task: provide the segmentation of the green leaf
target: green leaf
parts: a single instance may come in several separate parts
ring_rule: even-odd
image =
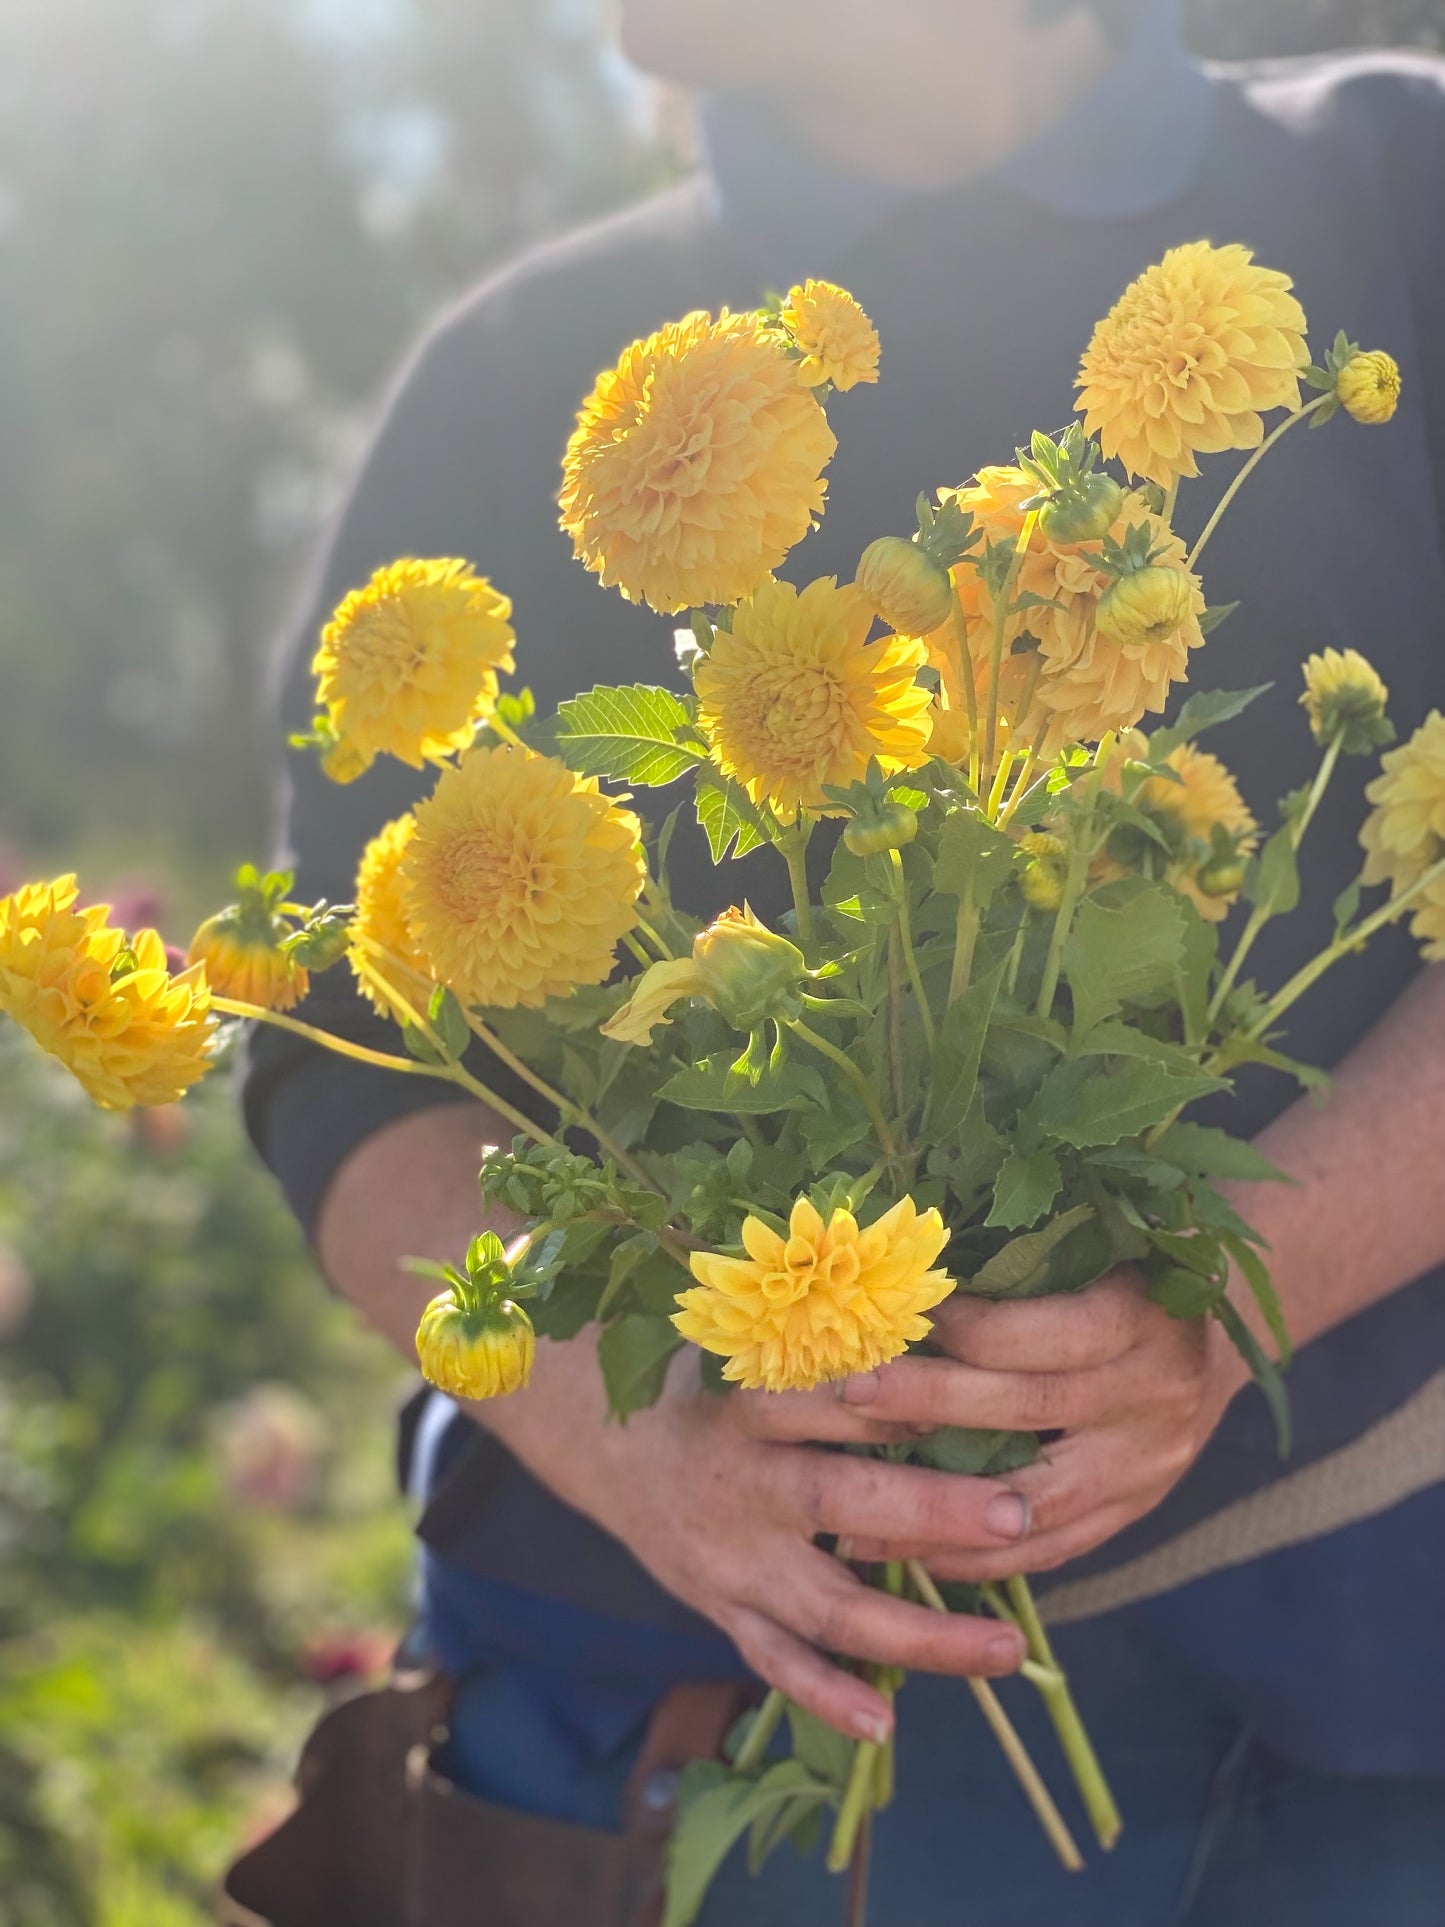
[[[1126,892],[1091,895],[1080,905],[1062,957],[1073,1003],[1075,1031],[1086,1033],[1127,1004],[1155,999],[1172,988],[1184,956],[1185,923],[1178,896],[1165,885],[1142,883]]]
[[[1052,1252],[1070,1235],[1095,1216],[1092,1205],[1079,1205],[1061,1214],[1040,1231],[1026,1233],[1010,1241],[981,1268],[967,1284],[971,1294],[995,1297],[1023,1296],[1041,1280]]]
[[[1205,1316],[1216,1310],[1223,1299],[1226,1287],[1223,1282],[1182,1266],[1171,1266],[1150,1281],[1149,1298],[1176,1319],[1187,1320]]]
[[[678,1820],[669,1845],[667,1898],[662,1927],[691,1927],[703,1905],[710,1884],[732,1847],[760,1817],[779,1804],[807,1796],[823,1801],[831,1797],[831,1789],[818,1783],[799,1760],[787,1760],[774,1764],[758,1779],[735,1776],[719,1762],[699,1762],[684,1769]]]
[[[776,1070],[765,1064],[755,1084],[732,1070],[737,1054],[731,1049],[699,1060],[696,1064],[682,1068],[663,1084],[658,1095],[665,1101],[685,1108],[718,1113],[732,1112],[753,1115],[792,1110],[803,1110],[815,1105],[828,1109],[833,1101],[823,1077],[815,1067],[790,1057]]]
[[[1304,1089],[1322,1097],[1331,1089],[1333,1080],[1328,1072],[1291,1058],[1260,1039],[1236,1036],[1224,1040],[1219,1049],[1218,1059],[1221,1069],[1229,1070],[1243,1063],[1255,1063],[1278,1070],[1294,1078]]]
[[[714,863],[720,863],[730,855],[741,857],[768,840],[764,819],[739,785],[710,766],[699,770],[696,799],[697,819],[706,833]]]
[[[840,840],[836,848],[821,892],[822,902],[834,916],[875,926],[891,924],[896,914],[896,905],[891,891],[882,880],[884,873],[882,860],[854,855]]]
[[[1045,1148],[1025,1157],[1016,1149],[1007,1159],[996,1183],[993,1207],[985,1221],[988,1225],[1012,1229],[1025,1229],[1035,1224],[1052,1205],[1062,1185],[1062,1174],[1057,1156]]]
[[[1237,601],[1205,608],[1199,617],[1199,627],[1202,634],[1207,635],[1237,611],[1241,604]]]
[[[614,1247],[610,1259],[606,1286],[598,1302],[596,1316],[599,1321],[605,1320],[636,1268],[659,1248],[654,1233],[642,1231],[629,1236]]]
[[[654,1405],[661,1392],[670,1358],[684,1342],[669,1320],[641,1312],[632,1312],[604,1327],[597,1346],[611,1414],[623,1420],[631,1413]]]
[[[1239,1270],[1245,1278],[1276,1343],[1280,1365],[1285,1368],[1290,1364],[1293,1354],[1293,1343],[1279,1298],[1267,1266],[1256,1249],[1244,1237],[1225,1232],[1223,1240]]]
[[[972,1106],[977,1088],[983,1047],[1007,965],[1001,962],[993,971],[973,983],[947,1009],[940,1027],[933,1057],[927,1117],[929,1134],[936,1140],[946,1138],[959,1129]]]
[[[1357,879],[1336,898],[1333,907],[1334,937],[1337,942],[1357,916],[1361,900],[1362,890],[1361,880]]]
[[[1116,1020],[1104,1020],[1070,1045],[1069,1056],[1082,1057],[1110,1055],[1145,1059],[1163,1065],[1180,1074],[1192,1075],[1198,1071],[1198,1061],[1182,1047],[1154,1037],[1126,1023]]]
[[[1031,1433],[944,1426],[918,1440],[910,1456],[937,1470],[967,1476],[998,1476],[1036,1462],[1040,1453],[1037,1437]]]
[[[666,785],[706,761],[705,751],[695,740],[691,707],[668,689],[645,685],[616,687],[600,686],[560,704],[551,734],[557,755],[573,770],[585,776],[601,776],[645,786]]]
[[[595,1276],[565,1272],[554,1282],[547,1297],[529,1302],[528,1311],[538,1336],[562,1342],[574,1337],[594,1318],[598,1300],[598,1284]]]
[[[1191,1100],[1228,1087],[1224,1080],[1199,1074],[1185,1076],[1145,1059],[1131,1060],[1103,1077],[1093,1062],[1087,1059],[1066,1061],[1049,1073],[1031,1110],[1044,1134],[1080,1149],[1114,1144],[1159,1124]]]
[[[1250,865],[1246,877],[1243,894],[1250,903],[1274,915],[1287,914],[1295,909],[1300,899],[1300,882],[1295,848],[1290,827],[1286,824],[1273,834]]]
[[[1282,1460],[1288,1457],[1292,1448],[1292,1419],[1288,1393],[1279,1371],[1228,1298],[1224,1297],[1213,1309],[1213,1315],[1219,1319],[1265,1395],[1275,1423],[1279,1456]]]
[[[401,1027],[404,1045],[409,1055],[421,1063],[429,1065],[438,1065],[443,1061],[440,1055],[422,1031],[408,1022]]]
[[[1274,685],[1267,684],[1240,691],[1201,691],[1190,697],[1182,707],[1178,719],[1172,727],[1153,732],[1150,739],[1150,761],[1160,762],[1175,748],[1207,730],[1236,717]]]
[[[962,898],[971,889],[974,907],[983,910],[996,892],[1011,876],[1014,865],[1015,846],[1010,838],[991,827],[975,809],[955,809],[946,816],[940,833],[933,874],[933,890]]]
[[[749,1833],[748,1856],[748,1872],[755,1879],[773,1852],[785,1839],[807,1837],[810,1822],[816,1822],[826,1801],[824,1794],[807,1793],[776,1804],[754,1819]],[[807,1853],[810,1848],[804,1847],[799,1850]]]
[[[789,1701],[786,1708],[792,1739],[793,1755],[817,1780],[841,1792],[845,1786],[850,1772],[856,1743],[805,1709]]]
[[[1170,1126],[1153,1147],[1158,1155],[1178,1165],[1191,1175],[1228,1181],[1257,1182],[1272,1181],[1293,1182],[1250,1143],[1218,1128],[1182,1121]]]
[[[851,1112],[830,1108],[826,1109],[810,1109],[800,1114],[798,1126],[814,1168],[819,1171],[826,1171],[846,1152],[867,1138],[871,1129],[871,1122],[862,1111]]]
[[[1179,900],[1183,920],[1184,942],[1180,966],[1176,976],[1176,990],[1187,1037],[1200,1038],[1205,1036],[1213,972],[1219,950],[1219,932],[1217,926],[1206,921],[1192,904],[1181,896]]]
[[[428,1011],[429,1021],[452,1058],[457,1059],[464,1057],[472,1040],[472,1035],[463,1009],[455,995],[449,988],[438,985],[432,994]]]

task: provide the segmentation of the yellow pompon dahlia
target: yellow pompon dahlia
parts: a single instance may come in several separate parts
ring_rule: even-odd
[[[1136,797],[1137,805],[1172,821],[1181,842],[1179,858],[1168,869],[1167,880],[1193,903],[1207,921],[1221,921],[1243,885],[1244,860],[1258,848],[1257,823],[1240,792],[1233,774],[1214,756],[1186,742],[1170,753],[1165,762],[1179,780],[1158,776],[1147,780]],[[1213,833],[1217,827],[1225,833],[1231,846],[1227,860],[1217,859]]]
[[[717,320],[699,312],[630,347],[616,368],[603,374],[583,407],[565,455],[561,523],[586,567],[627,596],[666,614],[707,604],[730,605],[757,589],[821,515],[825,491],[822,475],[837,445],[821,406],[800,380],[782,337],[762,329],[756,316],[724,314]]]
[[[1119,457],[1131,474],[1168,486],[1176,477],[1197,475],[1196,454],[1257,447],[1263,439],[1262,412],[1300,406],[1299,374],[1308,363],[1305,317],[1287,275],[1255,265],[1250,250],[1238,245],[1218,247],[1203,241],[1172,249],[1130,286],[1095,330],[1079,371],[1079,403],[1088,433],[1097,434],[1105,457]]]
[[[425,1010],[433,988],[429,966],[411,936],[406,914],[401,868],[416,829],[415,818],[408,814],[385,825],[365,847],[355,883],[355,913],[351,921],[348,960],[362,992],[382,1016],[405,1017],[386,995],[386,985],[392,985],[413,1010]],[[375,945],[389,954],[385,959],[366,946]]]
[[[499,672],[514,669],[511,602],[462,560],[405,558],[377,571],[366,586],[348,595],[324,630],[313,667],[325,725],[335,740],[323,763],[334,780],[347,783],[365,771],[379,754],[389,754],[415,769],[465,748],[495,706]]]
[[[402,910],[416,946],[436,981],[448,985],[464,1004],[487,1007],[540,1006],[546,998],[607,979],[617,944],[635,922],[635,904],[646,877],[638,819],[555,759],[504,746],[474,749],[441,775],[433,795],[415,810],[415,830],[400,866]]]
[[[932,1322],[922,1315],[952,1293],[954,1281],[934,1264],[950,1236],[936,1208],[919,1214],[911,1197],[905,1197],[864,1230],[847,1210],[836,1210],[827,1225],[807,1198],[795,1201],[786,1238],[751,1216],[741,1227],[745,1258],[695,1252],[689,1261],[699,1286],[680,1293],[673,1323],[686,1339],[726,1359],[722,1376],[748,1389],[795,1390],[874,1369],[928,1334]]]
[[[1364,754],[1393,742],[1394,732],[1386,714],[1389,690],[1374,667],[1359,651],[1328,649],[1307,659],[1303,669],[1305,688],[1299,700],[1307,712],[1313,737],[1324,748],[1338,737],[1345,754]]]
[[[418,1359],[424,1378],[449,1396],[477,1400],[505,1396],[527,1385],[535,1358],[535,1331],[524,1307],[509,1300],[463,1306],[451,1290],[434,1297],[421,1319],[416,1338]]]
[[[118,1111],[173,1103],[209,1070],[215,1025],[203,971],[194,967],[172,978],[163,943],[153,930],[130,937],[109,925],[106,906],[76,909],[77,881],[69,875],[49,884],[31,885],[0,901],[0,1010],[21,1022],[43,1048],[66,1065],[98,1105]]]
[[[1381,758],[1382,774],[1367,786],[1365,795],[1374,807],[1360,834],[1367,855],[1361,879],[1369,886],[1389,881],[1395,893],[1415,881],[1445,855],[1445,714],[1434,710],[1408,740]]]
[[[294,1008],[308,993],[309,973],[278,948],[273,930],[248,920],[241,909],[230,908],[203,922],[194,936],[188,954],[189,964],[201,966],[212,993],[272,1011],[285,1012]]]
[[[809,388],[827,383],[842,391],[877,381],[881,352],[879,338],[869,317],[850,293],[826,281],[810,279],[789,289],[779,318],[802,357],[797,371]]]
[[[735,611],[731,633],[718,632],[710,653],[697,661],[694,672],[701,728],[721,769],[787,822],[801,810],[826,811],[823,786],[846,786],[863,777],[872,758],[887,775],[922,764],[927,754],[930,695],[915,679],[927,655],[922,641],[893,635],[868,643],[873,616],[866,599],[854,588],[823,577],[800,592],[789,583],[769,581]]]
[[[1400,369],[1394,359],[1382,350],[1356,353],[1341,368],[1336,378],[1336,391],[1341,404],[1352,418],[1365,425],[1378,425],[1389,421],[1396,411],[1402,386]]]

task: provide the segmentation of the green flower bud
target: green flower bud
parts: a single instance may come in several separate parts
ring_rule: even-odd
[[[806,975],[806,960],[797,945],[763,925],[746,906],[741,910],[732,907],[695,939],[692,956],[699,992],[735,1030],[751,1034],[769,1019],[796,1017],[801,1007],[799,992]]]
[[[885,802],[878,811],[852,818],[843,831],[843,843],[852,854],[862,857],[907,847],[916,838],[918,823],[917,814],[910,808],[897,802]]]
[[[1050,497],[1039,511],[1039,526],[1048,541],[1060,544],[1073,544],[1102,539],[1114,525],[1123,508],[1123,491],[1119,483],[1106,473],[1090,471]]]
[[[870,544],[859,561],[855,585],[879,615],[894,631],[907,636],[925,636],[942,625],[950,616],[954,602],[949,574],[915,542],[901,537],[882,537]]]
[[[1096,614],[1096,630],[1104,640],[1121,645],[1159,644],[1174,636],[1192,613],[1194,591],[1188,576],[1173,568],[1151,564],[1116,579],[1098,602]]]
[[[450,1396],[479,1400],[507,1395],[526,1384],[535,1358],[535,1332],[527,1312],[512,1300],[500,1299],[463,1306],[454,1290],[448,1290],[431,1301],[421,1319],[415,1344],[424,1378]]]
[[[1233,898],[1242,889],[1247,867],[1242,858],[1213,859],[1198,871],[1195,879],[1196,885],[1202,895],[1212,899]]]

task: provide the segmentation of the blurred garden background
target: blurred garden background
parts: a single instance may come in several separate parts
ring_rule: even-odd
[[[141,920],[182,939],[241,859],[266,853],[270,830],[266,665],[307,553],[362,445],[381,385],[425,319],[515,246],[640,194],[690,162],[686,107],[649,89],[608,50],[606,0],[8,0],[0,14],[0,886],[79,865]],[[0,1922],[5,1927],[186,1927],[208,1919],[216,1875],[238,1841],[276,1812],[299,1741],[335,1679],[381,1667],[407,1613],[409,1528],[390,1478],[391,1418],[407,1374],[327,1298],[266,1178],[249,1159],[222,1080],[185,1108],[137,1122],[101,1116],[18,1036],[0,1032]],[[1201,52],[1232,58],[1374,42],[1445,47],[1445,0],[1189,0],[1190,30]]]

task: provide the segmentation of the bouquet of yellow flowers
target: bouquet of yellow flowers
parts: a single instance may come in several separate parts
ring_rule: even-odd
[[[291,878],[250,870],[174,971],[155,933],[126,936],[65,877],[0,900],[0,1003],[110,1108],[173,1101],[213,1062],[219,1017],[275,1023],[399,1074],[458,1083],[509,1120],[517,1135],[481,1168],[482,1196],[527,1221],[511,1248],[487,1231],[441,1273],[416,1341],[426,1377],[456,1397],[499,1397],[527,1383],[537,1338],[568,1339],[592,1323],[615,1418],[654,1402],[677,1349],[698,1346],[711,1388],[809,1389],[929,1344],[930,1311],[955,1290],[997,1300],[1077,1291],[1127,1261],[1173,1317],[1222,1322],[1268,1397],[1286,1450],[1288,1339],[1257,1237],[1216,1186],[1278,1175],[1250,1145],[1187,1114],[1251,1061],[1312,1075],[1280,1053],[1280,1022],[1315,979],[1386,924],[1408,915],[1429,956],[1445,956],[1445,715],[1382,757],[1358,882],[1335,904],[1333,941],[1286,984],[1261,987],[1242,973],[1262,928],[1299,902],[1299,850],[1342,756],[1372,755],[1392,742],[1381,678],[1355,651],[1329,651],[1304,665],[1303,720],[1320,748],[1318,772],[1266,832],[1202,737],[1262,692],[1198,692],[1149,733],[1224,610],[1207,605],[1199,565],[1219,521],[1270,446],[1300,422],[1388,419],[1400,388],[1394,361],[1340,338],[1315,366],[1290,282],[1236,246],[1179,247],[1125,292],[1083,353],[1078,420],[918,502],[916,530],[874,540],[848,583],[776,575],[823,511],[834,395],[879,377],[878,335],[847,292],[811,281],[752,314],[692,315],[629,347],[583,404],[563,465],[562,525],[600,583],[679,619],[673,684],[592,688],[545,717],[498,681],[515,667],[510,602],[464,560],[403,558],[348,596],[320,638],[313,744],[335,781],[357,780],[379,755],[438,770],[432,793],[361,851],[352,905],[294,903]],[[687,1927],[726,1851],[748,1832],[753,1860],[829,1828],[828,1865],[842,1872],[891,1789],[889,1748],[839,1736],[775,1691],[732,1738],[729,1762],[691,1768],[673,1851],[666,1927]],[[864,1581],[939,1611],[988,1612],[1016,1624],[1100,1844],[1112,1845],[1121,1821],[1025,1581],[941,1590],[919,1561],[859,1566]],[[675,907],[667,877],[672,827],[693,807],[718,863],[768,845],[787,868],[794,908],[787,928],[769,928],[740,902],[704,929]],[[1047,1450],[1034,1435],[953,1427],[876,1451],[954,1473],[1007,1473]],[[344,967],[399,1035],[392,1053],[319,1032],[294,1013],[314,973]],[[973,1691],[1057,1852],[1071,1866],[1082,1857],[994,1691]],[[1248,450],[1190,548],[1173,529],[1176,496],[1204,455]],[[686,800],[652,824],[629,806],[636,792],[679,788]],[[1275,1338],[1272,1357],[1226,1293],[1237,1275]],[[526,1111],[487,1084],[498,1062],[533,1096]],[[831,861],[815,898],[806,855],[826,840]],[[1221,920],[1239,903],[1238,935],[1221,947]],[[871,1683],[891,1695],[899,1674],[875,1665]]]

